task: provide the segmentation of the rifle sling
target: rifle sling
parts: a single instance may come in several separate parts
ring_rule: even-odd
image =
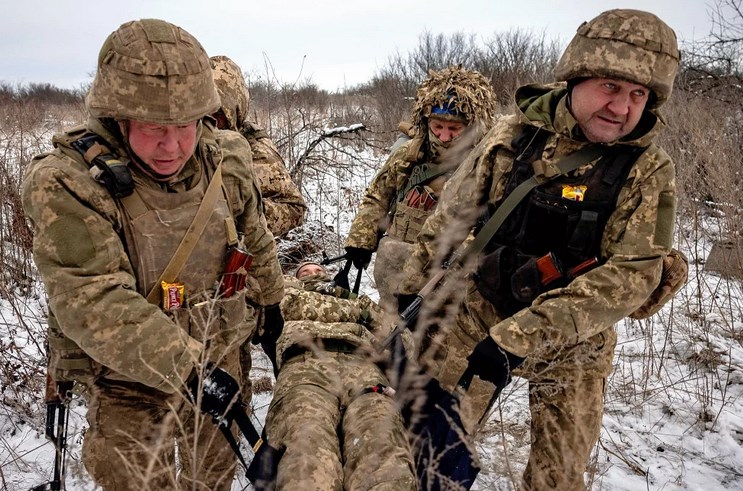
[[[555,165],[560,172],[550,177],[535,175],[520,184],[511,192],[497,209],[475,237],[464,249],[460,246],[461,253],[455,255],[448,265],[453,265],[455,261],[461,264],[467,259],[482,252],[509,215],[516,207],[529,193],[534,188],[550,180],[566,174],[598,158],[605,151],[600,145],[589,145],[583,147],[575,152],[566,156]]]
[[[147,295],[147,301],[152,304],[159,304],[160,285],[162,281],[170,282],[174,281],[190,256],[195,246],[202,234],[214,209],[214,205],[222,188],[221,163],[216,169],[194,218],[169,262]]]
[[[536,187],[550,180],[566,174],[598,158],[606,150],[598,145],[587,145],[561,159],[555,166],[559,172],[547,177],[543,175],[535,175],[518,185],[506,198],[493,214],[473,240],[466,245],[462,244],[442,266],[442,270],[448,270],[454,267],[461,266],[467,258],[475,256],[482,252],[509,215],[529,192]],[[381,343],[382,348],[387,348],[395,337],[399,335],[416,317],[422,303],[423,297],[419,291],[418,297],[402,314],[402,320],[397,326]],[[435,287],[431,282],[436,281],[437,283],[443,279],[445,275],[437,274],[420,291]]]

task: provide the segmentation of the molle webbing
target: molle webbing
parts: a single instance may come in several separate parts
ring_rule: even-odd
[[[419,185],[425,184],[438,177],[446,174],[451,170],[449,166],[428,162],[415,166],[412,171],[405,188],[398,194],[397,201],[398,203],[402,201],[410,190]]]

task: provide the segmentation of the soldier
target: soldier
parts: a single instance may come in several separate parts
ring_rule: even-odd
[[[338,298],[349,294],[332,284],[323,267],[315,263],[302,263],[296,273],[296,278],[286,276],[287,294],[281,304],[287,321],[277,347],[280,369],[266,421],[266,435],[270,446],[286,450],[278,464],[277,490],[415,490],[417,486],[410,449],[400,414],[383,373],[371,358],[376,335],[384,335],[392,327],[384,323],[382,310],[365,295],[354,299]]]
[[[219,128],[240,132],[248,141],[253,154],[253,170],[258,182],[264,204],[266,218],[269,228],[276,238],[303,224],[307,207],[300,191],[289,175],[284,162],[275,145],[264,130],[248,120],[249,96],[248,88],[239,66],[226,56],[214,56],[210,58],[214,79],[221,101],[221,108],[214,114]]]
[[[395,300],[393,294],[405,259],[412,250],[412,244],[426,219],[433,213],[444,183],[459,164],[493,123],[495,118],[496,100],[489,81],[478,72],[454,66],[436,72],[431,70],[429,78],[419,86],[412,109],[412,123],[401,123],[401,127],[411,138],[394,151],[373,179],[366,192],[350,230],[345,245],[348,257],[359,270],[369,263],[373,252],[377,251],[374,272],[375,281],[380,294],[380,304],[386,309],[394,312]],[[472,133],[463,136],[464,129],[472,127]]]
[[[658,109],[669,99],[680,60],[675,32],[652,13],[634,10],[610,10],[581,25],[555,68],[556,79],[567,83],[522,86],[516,93],[517,113],[498,122],[447,183],[441,205],[424,226],[412,256],[405,265],[406,280],[401,284],[401,309],[424,284],[426,270],[435,271],[440,260],[471,231],[476,235],[482,226],[481,213],[495,210],[517,185],[535,175],[543,182],[520,201],[495,235],[481,238],[488,243],[473,272],[458,288],[464,297],[452,326],[436,343],[429,367],[430,373],[451,390],[467,367],[477,375],[461,401],[464,423],[473,433],[484,420],[491,400],[510,381],[512,373],[528,379],[531,416],[531,450],[521,489],[585,489],[583,474],[600,432],[606,381],[611,369],[616,336],[613,325],[642,305],[660,281],[664,257],[671,250],[676,200],[674,163],[653,141],[663,125]],[[567,155],[597,152],[576,170],[563,176],[554,166]]]
[[[90,116],[86,124],[53,137],[54,151],[34,158],[23,183],[23,205],[34,227],[34,257],[49,297],[50,370],[58,380],[74,379],[87,384],[89,392],[88,424],[83,445],[83,462],[96,483],[106,490],[231,489],[236,457],[215,424],[198,417],[188,399],[195,399],[203,411],[220,418],[237,397],[239,346],[255,332],[257,311],[245,302],[245,289],[226,290],[221,282],[229,248],[241,247],[254,255],[250,273],[261,288],[266,307],[261,338],[267,351],[279,336],[283,321],[278,305],[283,296],[283,283],[273,238],[267,228],[247,142],[236,133],[216,130],[208,118],[220,105],[206,52],[195,38],[181,28],[161,20],[145,19],[124,23],[107,38],[99,53],[97,72],[85,103]],[[173,438],[177,433],[181,472],[176,481]]]

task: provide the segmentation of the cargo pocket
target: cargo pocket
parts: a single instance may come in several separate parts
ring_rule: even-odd
[[[399,240],[409,243],[414,243],[424,223],[433,212],[433,210],[428,211],[420,209],[412,208],[401,202],[396,205],[396,208],[392,223],[388,231],[388,235]]]
[[[103,367],[99,364],[94,362],[77,344],[66,336],[60,329],[54,316],[50,314],[48,322],[48,349],[49,353],[48,372],[55,382],[77,382],[82,384],[89,385],[103,372]]]

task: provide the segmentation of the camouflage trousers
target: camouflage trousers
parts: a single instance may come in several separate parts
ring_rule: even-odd
[[[191,403],[181,394],[168,395],[138,383],[101,379],[91,387],[87,415],[89,427],[83,442],[83,461],[87,470],[98,486],[106,491],[137,490],[230,490],[234,476],[236,458],[223,435],[209,417],[195,411]],[[220,365],[233,374],[237,364],[237,351],[233,362]],[[176,440],[180,473],[176,476]]]
[[[395,297],[396,289],[403,277],[403,268],[406,258],[412,255],[413,245],[388,236],[381,239],[376,254],[374,266],[374,277],[376,286],[380,296],[379,305],[387,312],[397,312],[397,298]]]
[[[282,365],[266,420],[266,430],[269,444],[277,448],[286,448],[278,467],[277,490],[328,491],[354,490],[395,491],[415,490],[417,485],[411,452],[398,408],[390,396],[364,390],[380,384],[387,385],[387,380],[376,365],[356,354],[321,352],[316,355],[308,352],[291,357]]]
[[[544,350],[530,355],[522,366],[515,370],[513,375],[527,379],[529,383],[529,402],[531,417],[530,435],[531,443],[530,455],[521,485],[524,490],[574,490],[585,489],[584,474],[592,451],[600,435],[606,380],[612,369],[613,355],[616,344],[616,332],[611,328],[579,344]],[[467,366],[466,358],[479,340],[484,339],[487,333],[466,310],[462,309],[458,314],[454,328],[432,343],[425,359],[431,373],[449,390],[453,390]],[[484,423],[493,404],[494,386],[476,377],[461,400],[462,419],[469,434],[475,436]]]

